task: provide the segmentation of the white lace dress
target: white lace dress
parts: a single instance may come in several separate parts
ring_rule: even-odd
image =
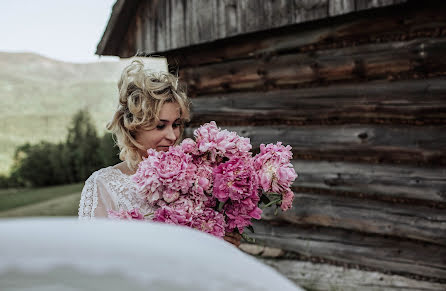
[[[154,211],[137,192],[137,186],[130,178],[130,176],[124,174],[119,170],[111,166],[94,172],[86,181],[81,196],[78,213],[79,219],[86,220],[94,219],[100,217],[108,217],[107,211],[112,210],[119,211],[124,210],[129,211],[135,208],[139,208],[141,213],[145,214]]]

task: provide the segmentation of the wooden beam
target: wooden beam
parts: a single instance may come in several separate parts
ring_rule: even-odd
[[[446,125],[446,79],[442,78],[391,82],[387,81],[367,82],[367,83],[286,90],[277,90],[265,92],[259,91],[239,93],[221,93],[201,96],[192,100],[193,125],[197,125],[214,120],[219,124],[226,125],[252,125],[293,124],[297,125],[310,124],[377,123],[425,125],[433,124]]]
[[[378,272],[370,270],[363,270],[356,268],[350,268],[342,266],[335,266],[327,264],[311,263],[313,262],[284,259],[273,259],[257,258],[262,262],[272,267],[306,290],[347,290],[351,291],[355,290],[368,291],[386,290],[387,291],[418,290],[429,291],[442,291],[446,290],[446,283],[432,282],[437,280],[430,281],[417,278],[413,278],[414,276],[407,277],[390,273],[386,269],[386,273]]]
[[[292,163],[299,176],[294,183],[294,187],[303,187],[325,189],[336,191],[342,191],[358,193],[373,194],[393,197],[435,201],[442,202],[446,202],[446,171],[445,167],[418,167],[398,165],[381,165],[339,162],[315,161],[293,160]]]
[[[337,228],[361,232],[398,237],[405,239],[407,238],[444,245],[446,245],[446,212],[442,209],[436,209],[423,206],[400,204],[349,197],[339,197],[332,195],[307,194],[296,191],[292,209],[285,212],[280,211],[275,216],[272,207],[264,211],[262,218],[266,220],[279,221],[283,220],[295,224],[310,225],[314,225]]]
[[[389,271],[406,275],[410,274],[442,279],[446,278],[446,248],[440,245],[397,239],[390,237],[376,236],[338,229],[322,228],[305,228],[288,224],[280,225],[274,225],[257,220],[254,224],[255,233],[249,235],[256,238],[256,242],[294,252],[309,257],[318,257],[330,260],[373,268],[384,271]]]
[[[325,50],[309,53],[296,53],[277,56],[270,59],[259,60],[255,59],[242,60],[215,64],[193,68],[186,68],[180,71],[182,77],[188,84],[192,94],[201,95],[212,93],[249,90],[267,90],[277,88],[302,87],[311,84],[348,82],[366,80],[430,77],[446,75],[446,61],[442,61],[446,47],[446,39],[418,39],[413,41],[376,44],[330,50]]]

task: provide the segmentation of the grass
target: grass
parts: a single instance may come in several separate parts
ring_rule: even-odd
[[[0,190],[0,215],[7,211],[11,213],[20,213],[19,208],[35,206],[36,208],[30,208],[31,210],[35,211],[39,206],[42,211],[42,215],[46,215],[48,209],[54,209],[54,205],[61,207],[61,213],[67,213],[67,203],[73,199],[73,195],[77,195],[77,200],[79,201],[80,196],[84,183],[78,183],[76,184],[28,189],[10,189]],[[51,200],[57,204],[49,203]],[[12,212],[16,208],[18,212]],[[37,215],[38,212],[33,212]],[[68,199],[67,201],[63,199]],[[50,204],[45,204],[47,202]]]
[[[20,207],[5,211],[0,212],[0,217],[15,217],[38,216],[77,216],[80,197],[80,193],[74,193],[63,197],[56,198],[46,201],[26,206]]]

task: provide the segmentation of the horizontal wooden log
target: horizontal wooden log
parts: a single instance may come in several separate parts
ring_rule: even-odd
[[[385,196],[446,202],[446,171],[445,167],[418,167],[398,165],[381,165],[339,162],[293,160],[292,163],[299,176],[294,183],[294,187],[304,187],[361,193],[381,195]]]
[[[355,46],[362,44],[380,42],[388,42],[413,39],[421,37],[437,37],[441,35],[446,24],[442,11],[446,8],[445,3],[438,1],[429,4],[412,2],[410,6],[390,8],[356,13],[345,16],[281,28],[248,34],[239,35],[234,37],[196,46],[186,47],[174,50],[170,50],[163,53],[169,60],[169,64],[180,64],[181,68],[206,64],[224,62],[229,60],[249,58],[257,58],[271,54],[278,54],[291,51],[317,51],[322,49]],[[153,53],[146,44],[146,48],[134,48],[126,57],[132,56],[137,49]],[[186,36],[178,34],[180,41]],[[401,19],[410,19],[410,21],[401,21]]]
[[[446,165],[446,126],[435,127],[391,126],[343,125],[341,126],[301,126],[297,127],[287,126],[243,126],[222,126],[227,130],[237,132],[240,136],[249,137],[253,146],[256,150],[261,143],[267,144],[281,141],[286,145],[290,145],[293,149],[294,158],[304,159],[340,161],[358,161],[378,163],[383,162],[389,162],[413,164]],[[191,136],[194,128],[186,128],[187,135]]]
[[[315,264],[310,262],[293,260],[285,260],[263,259],[262,257],[261,261],[275,269],[306,290],[323,291],[323,290],[362,291],[375,291],[379,290],[392,291],[422,290],[425,291],[442,291],[446,290],[446,283],[433,282],[425,280],[420,280],[399,275],[391,274],[386,274],[374,271],[367,271],[326,264]]]
[[[364,84],[340,85],[290,90],[277,90],[266,92],[225,93],[221,94],[207,95],[192,99],[192,125],[199,124],[213,120],[223,125],[278,124],[333,124],[356,123],[427,124],[446,124],[446,78],[392,82],[385,81],[369,82]]]
[[[413,274],[435,278],[446,279],[446,248],[440,245],[403,240],[388,237],[376,236],[338,229],[322,228],[311,229],[292,225],[272,225],[266,222],[254,222],[255,233],[250,234],[259,243],[295,252],[308,257],[319,257],[334,261],[369,267],[384,271],[389,271],[401,274]]]
[[[446,212],[442,209],[437,209],[416,205],[397,204],[386,202],[347,197],[337,197],[333,195],[326,195],[310,194],[295,192],[295,196],[292,208],[285,212],[279,211],[276,216],[273,209],[268,209],[264,211],[262,217],[267,220],[279,221],[283,220],[291,223],[308,225],[309,224],[358,231],[358,232],[371,233],[406,238],[446,245]]]
[[[219,92],[292,87],[318,83],[327,83],[364,80],[387,79],[391,78],[444,75],[446,74],[446,62],[442,61],[446,47],[446,39],[421,39],[407,42],[376,44],[307,53],[289,54],[277,56],[270,59],[262,60],[250,59],[216,64],[181,70],[181,76],[188,84],[192,94],[197,95]]]

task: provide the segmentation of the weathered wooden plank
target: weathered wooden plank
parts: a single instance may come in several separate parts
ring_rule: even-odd
[[[211,93],[230,91],[294,87],[299,86],[306,86],[313,83],[342,82],[355,80],[401,78],[442,75],[446,75],[446,62],[442,52],[446,49],[446,39],[420,39],[406,42],[376,44],[332,50],[325,50],[314,53],[287,54],[264,60],[243,60],[185,69],[181,71],[181,76],[189,85],[192,92],[197,95]]]
[[[127,44],[121,41],[129,38],[131,39],[134,37],[127,34],[131,33],[133,36],[135,31],[129,31],[129,27],[136,12],[139,3],[135,1],[118,0],[113,6],[112,12],[106,28],[100,42],[97,46],[97,54],[102,55],[116,55],[126,57],[128,57],[128,53],[122,54],[121,53],[127,50]]]
[[[407,1],[405,0],[356,0],[356,10],[361,10],[374,8],[397,4],[402,3]]]
[[[396,82],[368,82],[363,84],[341,85],[290,90],[277,90],[265,92],[222,93],[202,96],[192,100],[193,124],[199,124],[212,120],[228,125],[236,123],[241,125],[286,123],[301,124],[381,123],[400,124],[446,124],[446,79],[428,79]]]
[[[270,2],[265,3],[264,15],[268,20],[267,27],[279,27],[287,25],[290,23],[294,23],[293,14],[288,12],[294,10],[294,2],[287,0],[282,0],[278,1]]]
[[[293,208],[285,212],[279,211],[277,215],[274,215],[274,209],[269,209],[265,210],[262,216],[263,219],[276,221],[281,220],[296,224],[310,225],[315,225],[352,230],[365,233],[370,233],[414,239],[439,244],[446,245],[446,212],[442,209],[435,209],[425,206],[398,204],[347,197],[339,197],[332,195],[308,194],[295,192],[295,197],[293,203]]]
[[[397,197],[444,202],[446,199],[446,168],[441,166],[437,167],[418,167],[398,165],[382,165],[341,162],[311,161],[297,160],[293,160],[292,163],[299,177],[294,183],[294,187],[304,187],[324,189],[371,194],[382,195],[390,197]]]
[[[186,26],[188,30],[187,32],[189,41],[189,43],[182,45],[185,46],[207,42],[215,39],[213,20],[214,18],[214,14],[212,2],[216,2],[212,0],[191,0],[193,1],[188,1],[186,7],[185,5],[186,16],[185,20],[187,24]],[[169,37],[168,33],[165,37]],[[165,49],[172,49],[172,47]]]
[[[183,24],[187,2],[184,1],[170,0],[168,4],[170,8],[169,13],[170,11],[169,21],[170,19],[170,31],[171,35],[170,40],[170,47],[178,47],[183,44],[188,43],[188,36],[186,32],[186,26]],[[146,43],[146,47],[150,47],[150,44]],[[147,28],[152,26],[146,24]],[[150,41],[150,38],[148,36],[147,41]]]
[[[399,275],[386,274],[374,271],[367,271],[356,269],[351,269],[339,266],[335,266],[327,264],[316,264],[309,262],[293,260],[283,259],[278,260],[259,258],[259,260],[272,267],[303,288],[307,290],[321,291],[330,290],[355,291],[359,290],[364,291],[374,291],[381,290],[392,291],[413,290],[436,291],[442,291],[446,290],[446,284],[410,278]]]
[[[278,1],[270,0],[265,1],[247,0],[234,1],[228,5],[224,3],[217,9],[213,0],[192,0],[188,1],[176,1],[184,3],[184,14],[179,10],[169,10],[172,1],[153,1],[144,4],[152,7],[152,11],[159,13],[155,17],[145,18],[149,20],[142,25],[157,27],[156,34],[159,38],[156,42],[148,43],[148,47],[137,46],[132,49],[151,53],[160,52],[217,40],[222,37],[227,37],[299,23],[326,18],[328,14],[328,0],[313,1],[313,0]],[[117,24],[121,21],[132,21],[132,15],[123,14],[124,9],[116,7],[114,11],[116,16],[111,19],[104,36],[98,48],[98,54],[113,54],[115,50],[110,48],[111,44],[120,45],[115,39],[111,39],[111,35],[121,39],[125,37],[124,33]],[[177,36],[176,32],[166,28],[172,23],[172,19],[182,20],[181,25],[186,27],[187,37],[175,42],[171,41]],[[225,19],[227,14],[230,18],[223,23],[230,25],[222,25],[221,20],[217,26],[214,18]],[[136,1],[119,1],[120,6],[131,5],[127,3]],[[378,6],[387,6],[391,4],[382,3]],[[233,22],[235,14],[238,21]],[[140,31],[128,32],[139,34]],[[218,32],[213,30],[218,27]],[[170,46],[164,46],[167,42]]]
[[[403,9],[396,7],[391,9],[379,10],[360,13],[334,19],[325,23],[310,23],[302,25],[289,26],[283,29],[239,36],[227,41],[218,41],[199,47],[184,48],[165,52],[171,59],[176,60],[184,67],[241,58],[258,57],[268,54],[275,54],[293,51],[317,51],[330,48],[339,48],[349,46],[355,46],[367,43],[405,41],[422,37],[440,37],[446,25],[446,21],[441,12],[446,8],[446,3],[437,1],[434,5],[425,5],[421,3],[412,3],[410,9]],[[410,22],[400,21],[396,14],[400,15],[405,19],[411,19]],[[230,17],[236,23],[237,17]],[[421,4],[413,8],[414,4]]]
[[[321,0],[317,1],[307,0],[294,0],[294,13],[293,15],[294,23],[300,23],[313,20],[326,18],[328,15],[328,0]]]
[[[355,11],[355,0],[329,0],[329,8],[328,12],[330,16],[335,16],[337,15],[349,13]]]
[[[254,224],[255,233],[250,234],[259,243],[295,252],[308,257],[319,257],[334,261],[363,266],[368,266],[380,270],[403,274],[414,274],[422,276],[444,279],[446,278],[446,248],[440,245],[397,239],[390,237],[376,236],[338,229],[324,228],[305,228],[293,225],[273,225],[257,220]]]
[[[252,144],[256,150],[261,143],[275,143],[280,140],[285,144],[292,146],[295,158],[347,161],[385,162],[393,162],[413,164],[446,165],[446,126],[436,127],[376,126],[345,125],[341,126],[301,126],[297,127],[285,126],[246,126],[242,127],[236,126],[223,126],[226,130],[234,131],[242,136],[250,138]],[[192,128],[186,128],[186,136],[192,136]]]

